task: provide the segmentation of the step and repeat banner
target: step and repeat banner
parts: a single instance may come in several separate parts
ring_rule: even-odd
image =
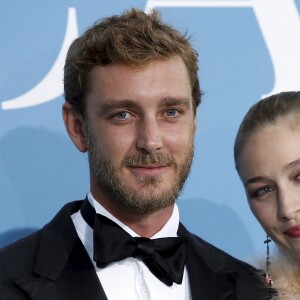
[[[87,1],[63,0],[57,1],[43,0],[5,0],[0,2],[0,200],[0,246],[4,245],[41,227],[51,219],[64,203],[85,197],[89,184],[87,156],[78,152],[70,141],[65,131],[61,115],[61,107],[64,101],[63,95],[62,72],[66,52],[72,40],[98,19],[114,14],[118,14],[133,6],[146,11],[155,7],[160,11],[164,20],[192,37],[192,43],[199,53],[201,87],[205,94],[198,112],[198,128],[194,163],[191,174],[179,202],[181,220],[193,232],[235,256],[244,259],[263,252],[265,235],[251,213],[240,181],[235,171],[233,157],[233,145],[236,132],[243,115],[253,103],[267,95],[286,90],[300,90],[299,72],[300,68],[300,0],[248,0],[194,1],[92,0]]]

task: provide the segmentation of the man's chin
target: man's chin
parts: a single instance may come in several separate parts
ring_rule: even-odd
[[[124,184],[120,187],[110,193],[113,197],[112,200],[117,202],[121,207],[139,214],[150,214],[155,212],[161,209],[174,205],[175,201],[178,196],[179,192],[177,188],[173,186],[165,186],[161,183],[149,183],[128,185],[128,181],[126,187]]]
[[[154,186],[156,187],[164,181],[164,178],[161,176],[133,176],[133,185],[137,185],[138,187],[149,186]]]
[[[133,191],[136,193],[143,195],[161,196],[168,193],[168,192],[171,188],[164,185],[163,182],[155,182],[157,181],[151,182],[145,182],[139,183],[135,186],[132,186],[131,189]]]

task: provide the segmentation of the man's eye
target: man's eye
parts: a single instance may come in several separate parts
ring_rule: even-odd
[[[114,119],[115,118],[119,120],[123,120],[128,119],[130,114],[128,112],[122,111],[123,112],[119,112],[114,115]]]
[[[264,197],[265,195],[274,191],[274,187],[270,186],[265,186],[261,188],[260,188],[255,191],[254,190],[253,197],[255,198]]]
[[[167,117],[176,117],[178,114],[179,113],[178,110],[174,109],[167,109],[165,113]]]

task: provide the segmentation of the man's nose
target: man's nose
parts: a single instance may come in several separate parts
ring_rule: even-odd
[[[160,126],[159,121],[156,117],[150,117],[148,116],[141,120],[139,126],[137,134],[137,140],[136,145],[137,149],[144,152],[145,153],[152,153],[157,152],[157,151],[162,149],[163,145],[163,140],[162,135],[163,133]]]

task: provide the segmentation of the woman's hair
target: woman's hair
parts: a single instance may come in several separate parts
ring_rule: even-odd
[[[240,126],[235,140],[234,149],[234,153],[235,167],[239,173],[239,158],[245,144],[250,135],[267,125],[274,124],[280,118],[291,116],[300,115],[300,91],[291,91],[289,92],[283,92],[268,97],[261,100],[252,106],[245,116]]]
[[[188,71],[192,91],[194,112],[201,101],[201,94],[198,76],[198,54],[192,47],[187,37],[175,29],[161,21],[159,13],[155,10],[148,14],[136,9],[132,9],[129,11],[125,11],[122,15],[109,17],[101,20],[97,22],[72,43],[68,52],[64,69],[64,86],[65,100],[73,105],[81,114],[85,115],[85,105],[84,100],[89,88],[89,75],[94,66],[103,66],[113,64],[122,64],[135,67],[146,65],[148,63],[157,60],[165,60],[177,55],[182,58]]]

